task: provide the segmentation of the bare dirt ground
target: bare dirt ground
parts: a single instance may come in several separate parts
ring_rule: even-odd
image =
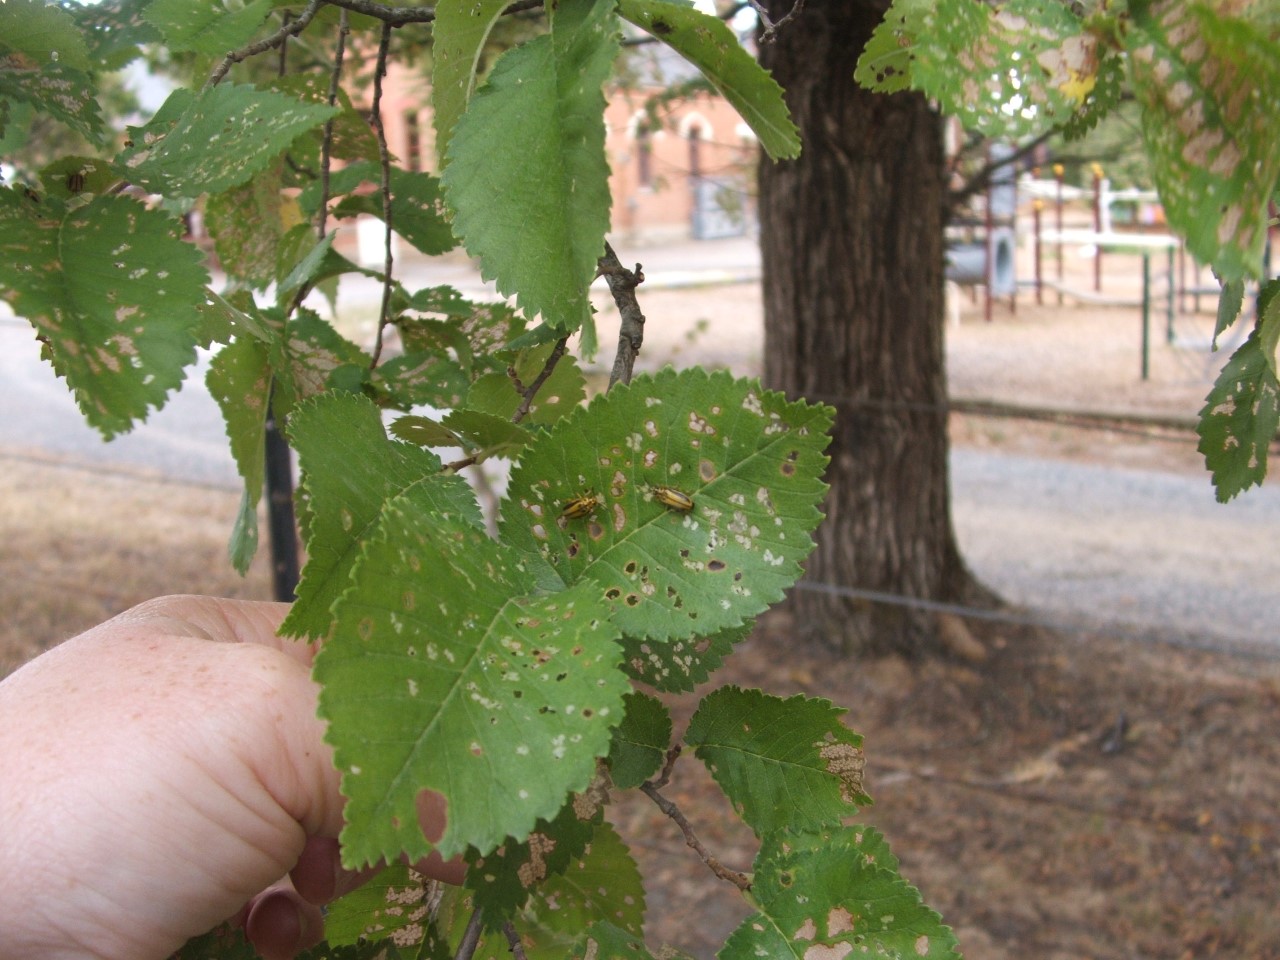
[[[885,830],[909,877],[955,929],[972,960],[1115,958],[1280,958],[1280,737],[1280,663],[974,621],[969,626],[991,655],[985,662],[839,661],[792,643],[787,617],[778,613],[735,653],[716,680],[823,697],[849,708],[847,723],[866,736],[868,790],[877,801],[865,818]],[[0,600],[6,613],[0,644],[0,676],[36,652],[144,598],[165,592],[203,592],[266,598],[269,588],[263,563],[244,581],[229,571],[224,552],[237,495],[6,458],[0,477]],[[965,298],[960,325],[947,330],[952,395],[1087,410],[1126,410],[1192,418],[1209,387],[1214,362],[1202,346],[1213,319],[1205,312],[1179,322],[1179,345],[1165,343],[1162,316],[1155,329],[1149,381],[1140,380],[1141,326],[1137,310],[1036,303],[1024,293],[1015,316],[998,304],[991,323]],[[649,879],[650,937],[709,957],[748,910],[685,849],[676,830],[654,807],[626,801],[614,813]],[[647,363],[703,361],[753,375],[760,364],[758,291],[752,284],[699,290],[649,291],[643,301],[649,320]],[[953,417],[953,442],[1178,471],[1203,471],[1191,435],[1177,431],[1101,430],[1001,418]],[[734,825],[713,785],[686,756],[669,790],[709,848],[732,867],[748,868],[755,844]],[[678,718],[687,717],[696,698],[671,698]],[[1131,296],[1130,284],[1109,280],[1108,291]],[[612,343],[606,311],[600,342]]]

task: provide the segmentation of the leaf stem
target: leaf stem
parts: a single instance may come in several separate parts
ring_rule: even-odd
[[[744,893],[750,891],[752,884],[751,878],[744,873],[727,868],[709,852],[697,837],[687,819],[677,806],[659,792],[652,782],[646,782],[638,788],[651,798],[663,813],[675,822],[684,836],[687,845],[696,852],[707,867],[718,877],[731,883]]]
[[[610,244],[605,242],[605,255],[598,259],[597,273],[605,278],[619,312],[621,321],[618,346],[609,383],[610,388],[619,381],[625,384],[630,382],[636,359],[643,343],[645,317],[642,312],[635,294],[636,287],[645,280],[641,264],[637,263],[634,271],[627,270],[621,263]]]

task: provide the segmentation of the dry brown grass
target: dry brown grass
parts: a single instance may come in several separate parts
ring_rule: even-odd
[[[48,462],[0,455],[0,537],[5,546],[0,559],[0,677],[46,648],[150,597],[170,593],[203,593],[252,599],[271,598],[267,558],[260,555],[248,577],[241,579],[230,567],[225,548],[240,498],[234,493],[175,484],[143,474],[108,472],[48,460]]]

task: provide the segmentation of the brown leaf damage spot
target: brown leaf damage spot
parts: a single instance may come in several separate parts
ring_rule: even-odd
[[[865,767],[865,755],[861,748],[843,742],[828,742],[816,744],[828,771],[839,778],[841,798],[843,802],[853,804],[859,803],[865,796],[863,789],[863,775]]]

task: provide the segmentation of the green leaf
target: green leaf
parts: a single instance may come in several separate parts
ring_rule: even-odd
[[[56,62],[80,71],[92,71],[92,65],[84,38],[71,15],[59,6],[39,0],[6,0],[0,7],[0,49],[20,53],[40,64]]]
[[[1189,252],[1228,281],[1243,275],[1260,276],[1262,252],[1266,235],[1266,209],[1280,172],[1280,46],[1246,21],[1218,15],[1206,4],[1188,4],[1180,0],[1157,0],[1135,15],[1135,25],[1127,37],[1132,84],[1143,109],[1143,132],[1156,183],[1170,223],[1185,236]]]
[[[727,686],[706,695],[691,721],[684,739],[706,765],[745,822],[760,836],[786,829],[801,833],[837,823],[871,801],[861,787],[865,760],[861,747],[862,738],[848,730],[838,719],[846,712],[821,699],[808,699],[799,695],[785,700],[759,692]]]
[[[493,27],[509,4],[509,0],[442,0],[436,4],[436,18],[432,27],[432,85],[436,146],[441,170],[446,165],[449,144],[457,121],[462,116],[473,93],[479,65],[487,38]]]
[[[571,354],[561,356],[554,369],[534,396],[523,422],[542,425],[554,423],[578,408],[586,394],[584,374]],[[522,401],[522,394],[518,392],[509,374],[505,371],[480,376],[470,387],[465,404],[467,408],[509,420],[514,416]],[[541,374],[553,348],[551,344],[522,352],[512,365],[520,382],[528,387]]]
[[[711,634],[753,618],[777,601],[800,574],[799,562],[812,550],[811,533],[821,517],[817,507],[826,489],[821,480],[831,409],[786,401],[783,394],[761,390],[759,383],[695,369],[678,373],[669,369],[608,392],[557,423],[546,437],[524,455],[512,475],[502,517],[502,538],[543,561],[548,571],[565,584],[591,578],[615,606],[614,617],[626,636],[662,640]],[[588,516],[572,519],[561,516],[565,502],[584,493],[598,497],[599,508]],[[670,485],[693,499],[693,509],[686,512],[665,506],[654,493],[658,485]]]
[[[245,938],[242,926],[227,921],[205,934],[188,940],[185,945],[171,956],[169,960],[260,960],[260,954]]]
[[[435,455],[411,445],[387,440],[378,409],[369,399],[353,394],[327,394],[298,405],[289,419],[288,436],[298,455],[302,476],[301,490],[314,518],[304,532],[308,554],[294,605],[281,627],[281,634],[319,638],[330,632],[332,604],[348,585],[362,540],[378,521],[383,502],[414,485],[429,485],[445,513],[459,513],[476,526],[482,521],[470,489],[461,478],[440,477],[441,463]]]
[[[288,417],[296,404],[307,398],[316,396],[338,385],[334,379],[345,373],[353,374],[351,378],[357,385],[365,375],[367,356],[355,345],[344,339],[333,326],[308,309],[301,309],[285,321],[281,335],[272,342],[271,363],[276,379],[274,405],[280,417]]]
[[[88,422],[109,439],[161,407],[185,379],[185,368],[195,360],[194,328],[198,325],[208,279],[198,250],[182,241],[179,221],[126,197],[100,197],[60,217],[53,206],[36,210],[18,191],[0,190],[0,294],[18,314],[36,325],[57,374],[66,378]]]
[[[525,837],[539,819],[555,815],[570,791],[583,790],[593,779],[596,758],[608,752],[610,726],[620,719],[627,682],[617,667],[620,652],[599,591],[586,583],[555,594],[531,594],[532,582],[517,553],[489,539],[470,517],[457,516],[434,490],[439,484],[418,483],[384,503],[376,530],[364,537],[351,588],[336,603],[334,630],[316,658],[315,675],[323,686],[320,705],[348,801],[341,839],[344,863],[351,867],[406,855],[413,861],[433,849],[418,824],[417,801],[423,790],[444,796],[448,820],[436,847],[446,859],[472,846],[485,855],[508,837]]]
[[[151,124],[133,133],[134,144],[117,158],[132,182],[150,191],[170,196],[194,197],[204,193],[216,193],[243,184],[285,150],[302,133],[322,123],[339,111],[325,104],[306,103],[294,97],[249,86],[225,83],[201,90],[194,98],[181,89],[171,96]]]
[[[933,0],[895,0],[865,46],[855,69],[854,79],[868,89],[887,94],[910,90],[912,86],[916,35],[925,27],[926,19],[933,7]]]
[[[607,922],[598,922],[591,925],[565,954],[565,960],[664,960],[689,960],[689,955],[664,945],[656,957],[646,947],[640,936]]]
[[[509,841],[486,856],[471,855],[465,883],[475,894],[475,906],[484,911],[486,929],[497,930],[528,902],[533,891],[550,877],[564,872],[574,859],[582,856],[603,818],[600,805],[584,804],[579,816],[580,796],[574,795],[572,801],[565,804],[551,821],[540,819],[529,836],[519,842]]]
[[[873,857],[884,848],[883,839],[866,827],[846,827],[820,835],[779,837],[764,846],[757,858],[751,895],[759,909],[734,932],[717,956],[722,960],[757,960],[762,957],[807,960],[824,957],[869,956],[906,959],[957,960],[961,957],[953,932],[921,900],[919,893],[892,868]]]
[[[230,542],[230,553],[233,566],[242,576],[246,573],[256,551],[258,541],[257,508],[264,486],[264,443],[271,382],[267,347],[259,341],[244,336],[224,348],[213,358],[206,379],[208,389],[222,411],[233,457],[244,483],[242,499]]]
[[[791,159],[799,156],[801,148],[798,132],[785,105],[782,89],[743,47],[729,27],[717,17],[705,14],[691,7],[678,6],[664,0],[619,0],[618,7],[620,15],[671,47],[696,66],[733,106],[756,134],[768,155],[774,159]]]
[[[665,692],[690,692],[710,677],[732,650],[734,645],[747,637],[755,625],[752,621],[743,625],[718,631],[706,637],[678,638],[665,642],[648,642],[641,638],[623,638],[624,668],[633,679]]]
[[[855,78],[869,88],[891,92],[908,88],[902,76],[909,73],[911,87],[940,102],[944,113],[957,117],[964,126],[992,137],[1017,138],[1069,120],[1093,91],[1102,57],[1100,37],[1085,29],[1084,22],[1065,5],[1034,0],[1013,0],[993,6],[966,0],[942,0],[936,4],[913,0],[897,0],[874,33],[855,70]]]
[[[428,417],[416,415],[406,415],[398,418],[390,425],[390,433],[396,438],[425,447],[447,446],[452,447],[462,446],[460,438],[448,430],[444,426]]]
[[[1215,327],[1212,340],[1213,349],[1216,350],[1218,337],[1236,322],[1239,317],[1243,302],[1245,285],[1243,277],[1226,281],[1222,286],[1217,311]]]
[[[282,195],[282,161],[277,161],[241,185],[208,198],[203,210],[208,234],[213,238],[220,265],[229,276],[239,279],[256,289],[264,289],[277,279],[275,269],[279,247],[286,228]]]
[[[524,909],[512,922],[528,960],[560,960],[572,956],[585,931],[597,924],[609,923],[633,939],[641,939],[645,905],[642,880],[629,852],[610,824],[602,823],[596,830],[587,849],[575,857],[566,871],[548,878],[546,882],[535,889]],[[510,960],[511,951],[505,936],[497,932],[483,938],[475,954],[476,960]]]
[[[222,55],[243,45],[253,38],[275,5],[274,0],[253,0],[245,5],[229,9],[219,0],[153,0],[146,7],[144,16],[162,35],[168,48],[177,52],[192,51],[212,56]]]
[[[1212,473],[1218,501],[1225,503],[1252,485],[1261,484],[1266,475],[1268,452],[1280,421],[1280,384],[1265,354],[1259,333],[1256,329],[1224,366],[1200,413],[1198,450],[1205,456],[1206,464]]]
[[[581,327],[590,317],[588,290],[604,247],[604,235],[609,226],[610,193],[604,147],[603,88],[618,48],[616,24],[609,4],[583,0],[562,0],[552,18],[552,32],[506,52],[497,62],[490,77],[456,125],[443,178],[446,196],[455,213],[454,227],[470,254],[479,259],[482,273],[530,317],[537,316],[566,333]]]
[[[454,407],[461,403],[468,388],[467,376],[458,363],[433,353],[405,353],[382,364],[374,371],[373,382],[375,389],[384,392],[399,406],[425,405],[441,408]]]
[[[1259,311],[1258,334],[1263,355],[1273,377],[1280,376],[1280,364],[1278,364],[1277,349],[1280,344],[1280,279],[1273,279],[1264,284],[1258,295],[1258,307]]]
[[[530,440],[529,431],[505,418],[470,410],[454,410],[444,418],[443,424],[464,440],[463,446],[480,461],[496,456],[514,458]]]
[[[56,61],[34,66],[22,57],[0,56],[0,107],[10,103],[31,105],[37,113],[53,117],[95,144],[103,139],[104,128],[97,100],[97,83],[91,74]],[[1,114],[0,121],[7,121]]]
[[[615,786],[622,789],[638,787],[661,769],[671,742],[672,724],[669,713],[660,700],[638,691],[627,694],[625,718],[614,734],[608,761],[612,780]]]
[[[314,162],[318,168],[321,146],[327,129],[329,133],[329,154],[332,159],[362,161],[378,153],[377,138],[364,116],[354,108],[346,91],[338,88],[336,105],[338,113],[322,127],[317,127],[305,132],[290,148],[291,156],[303,144],[309,143]],[[326,73],[296,73],[272,79],[268,88],[309,103],[328,105],[330,77]],[[318,181],[307,178],[304,194],[313,195],[317,204],[321,189]],[[344,169],[332,169],[331,182],[344,174]],[[314,205],[308,208],[308,216],[314,216],[316,209]],[[346,192],[336,189],[331,196]]]
[[[78,25],[87,45],[89,60],[99,71],[108,72],[118,70],[141,55],[141,46],[159,41],[159,34],[144,20],[144,9],[149,0],[117,0],[113,3],[101,3],[79,6],[70,10]]]
[[[391,216],[394,231],[422,253],[435,256],[448,252],[457,245],[443,200],[439,178],[425,172],[414,172],[392,167],[390,172]],[[350,195],[334,208],[334,216],[353,217],[362,214],[385,220],[381,194],[366,193]],[[380,170],[375,163],[352,165],[362,174],[364,182],[380,183]]]
[[[411,941],[415,932],[430,920],[429,897],[431,882],[405,864],[397,862],[384,868],[374,877],[353,891],[327,905],[325,915],[324,930],[327,943],[336,946],[351,946],[361,941],[378,942],[397,935]]]
[[[96,158],[73,155],[63,157],[41,169],[39,175],[41,187],[47,196],[67,200],[73,197],[84,197],[106,193],[120,182],[117,174],[107,162]]]

